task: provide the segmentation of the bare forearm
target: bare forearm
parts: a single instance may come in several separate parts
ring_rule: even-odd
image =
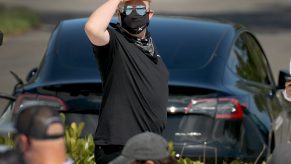
[[[92,38],[93,37],[100,37],[101,40],[103,36],[104,37],[107,27],[116,11],[117,7],[121,0],[109,0],[106,2],[94,11],[88,19],[88,20],[85,26],[85,30],[88,36]]]

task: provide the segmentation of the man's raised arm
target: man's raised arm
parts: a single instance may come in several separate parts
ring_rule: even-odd
[[[88,20],[85,26],[85,31],[88,37],[92,44],[99,46],[102,46],[108,44],[110,39],[109,32],[108,34],[107,28],[112,18],[115,13],[118,6],[121,1],[122,0],[108,0],[102,5],[94,11],[88,19]]]

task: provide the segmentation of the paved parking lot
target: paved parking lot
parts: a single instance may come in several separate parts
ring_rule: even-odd
[[[283,6],[289,6],[291,2],[288,0],[233,0],[178,0],[152,0],[152,6],[155,10],[160,12],[189,13],[213,13],[234,12],[238,12],[243,13],[253,11],[263,11],[269,8],[277,8]],[[0,0],[0,3],[4,3],[7,5],[20,5],[29,7],[41,12],[72,12],[76,13],[92,11],[99,5],[107,0],[37,0]]]

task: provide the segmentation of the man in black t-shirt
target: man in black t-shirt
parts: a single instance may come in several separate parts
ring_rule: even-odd
[[[93,12],[85,26],[85,31],[92,44],[96,60],[98,64],[103,86],[103,95],[98,124],[94,138],[95,146],[95,157],[96,163],[107,163],[120,154],[123,146],[129,138],[139,133],[146,131],[154,132],[161,135],[166,123],[166,109],[168,97],[168,72],[153,43],[153,41],[147,28],[154,11],[150,10],[150,0],[129,0],[125,1],[117,0],[108,0]],[[116,12],[121,24],[109,25],[112,17]]]

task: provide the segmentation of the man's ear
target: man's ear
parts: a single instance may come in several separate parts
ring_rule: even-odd
[[[119,16],[120,12],[119,9],[116,9],[115,14],[114,12],[114,16]]]
[[[154,13],[153,9],[152,11],[151,9],[149,12],[149,19],[151,19],[153,17]]]
[[[120,11],[118,11],[117,10],[116,15],[118,19],[118,21],[121,25],[121,20]]]
[[[23,134],[19,134],[16,139],[16,143],[17,147],[21,152],[25,152],[29,149],[30,145],[30,142],[28,136],[27,136]]]

